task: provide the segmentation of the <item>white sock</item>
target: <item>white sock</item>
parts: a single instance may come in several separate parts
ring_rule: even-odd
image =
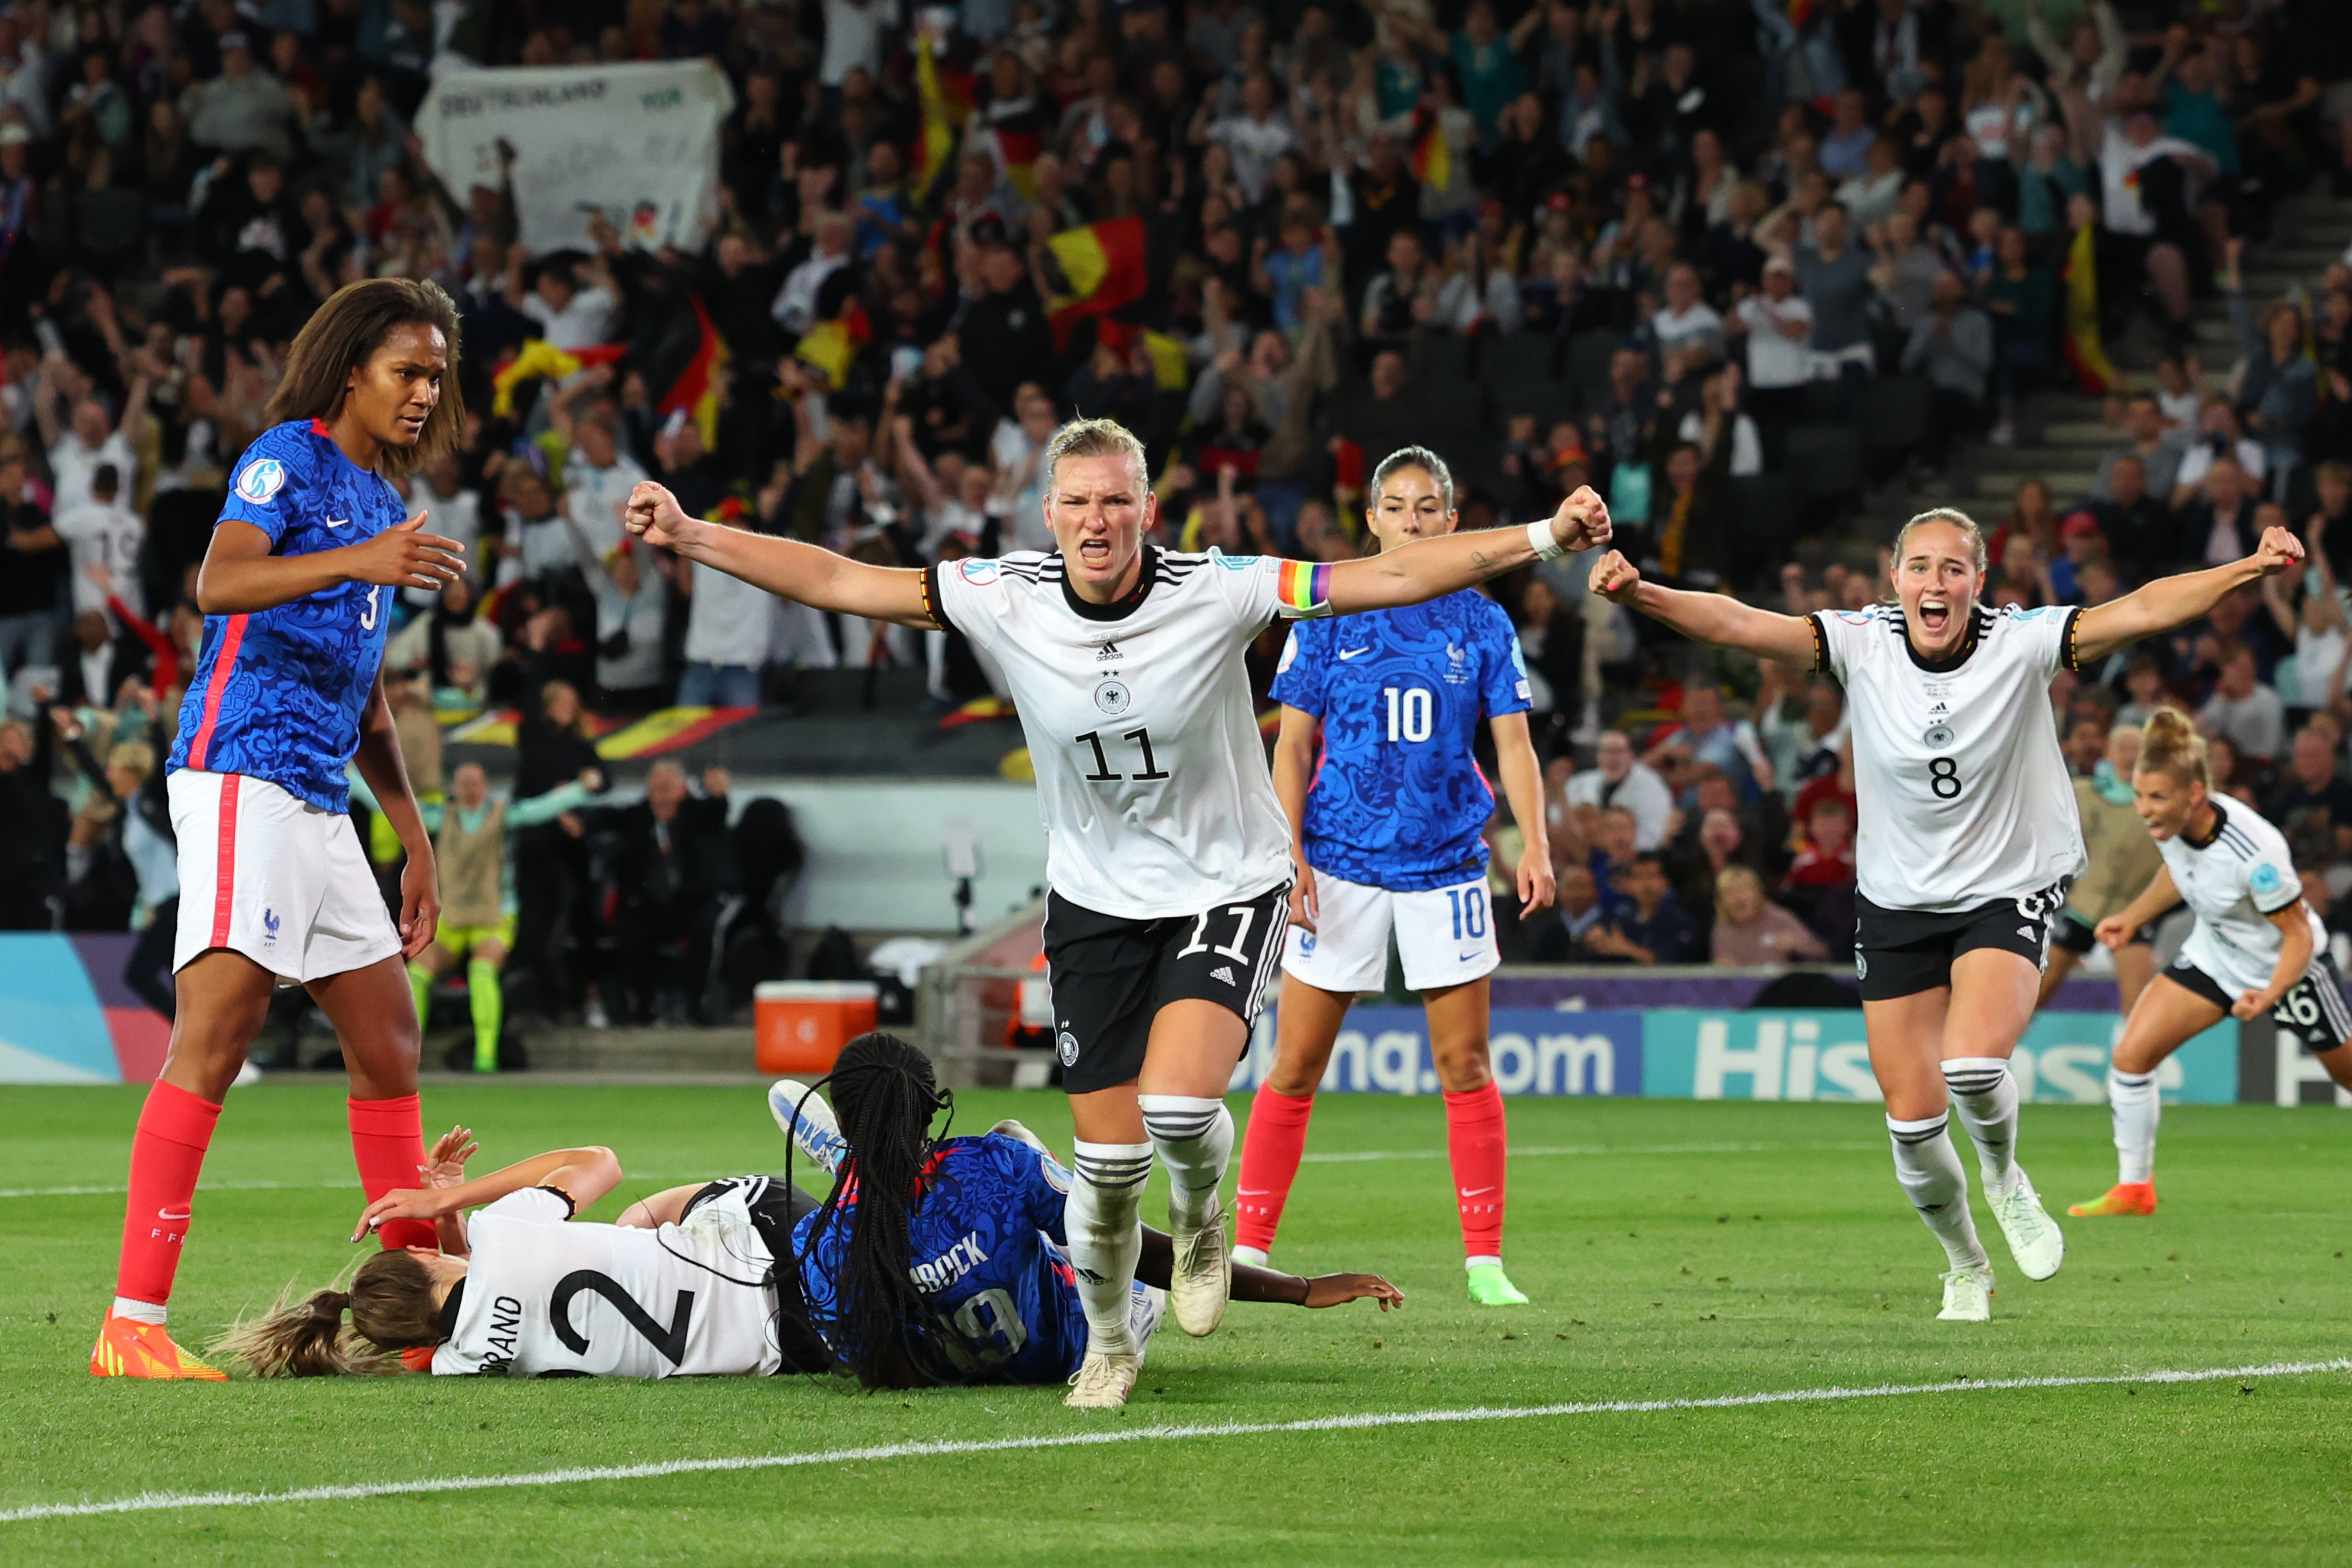
[[[1233,1153],[1234,1124],[1222,1099],[1143,1093],[1139,1098],[1146,1130],[1171,1176],[1170,1216],[1172,1228],[1180,1233],[1202,1229],[1219,1213],[1219,1187]]]
[[[1965,1172],[1948,1134],[1948,1114],[1912,1122],[1886,1117],[1898,1179],[1923,1221],[1945,1248],[1952,1269],[1980,1269],[1989,1266],[1969,1208]]]
[[[117,1296],[113,1300],[110,1315],[160,1326],[165,1324],[167,1320],[165,1306]]]
[[[2154,1073],[2131,1074],[2111,1067],[2107,1076],[2115,1142],[2118,1158],[2118,1183],[2145,1184],[2152,1181],[2153,1155],[2160,1113],[2160,1098]]]
[[[2007,1193],[2021,1176],[2014,1160],[2020,1103],[2016,1082],[2004,1058],[1966,1058],[1948,1060],[1940,1064],[1954,1106],[1977,1149],[1985,1188],[1989,1197]]]
[[[1142,1188],[1150,1175],[1152,1151],[1149,1144],[1114,1145],[1082,1142],[1074,1143],[1074,1179],[1065,1208],[1069,1253],[1089,1330],[1089,1350],[1124,1354],[1136,1352],[1129,1328],[1133,1281],[1140,1249],[1139,1206]]]

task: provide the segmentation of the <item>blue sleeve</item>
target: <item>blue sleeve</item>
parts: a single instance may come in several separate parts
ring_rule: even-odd
[[[997,1167],[1020,1197],[1024,1219],[1060,1245],[1067,1245],[1065,1213],[1072,1176],[1046,1153],[1006,1134],[991,1134],[988,1140]]]
[[[242,520],[262,530],[275,547],[281,542],[296,520],[296,506],[300,495],[309,487],[307,440],[299,434],[289,435],[287,425],[268,430],[249,445],[240,458],[218,521]]]
[[[1326,623],[1304,620],[1292,622],[1270,691],[1274,700],[1321,718],[1325,709]]]
[[[1481,600],[1480,608],[1484,632],[1482,652],[1483,701],[1486,715],[1492,716],[1527,712],[1532,708],[1530,685],[1517,633],[1507,613],[1493,601]]]

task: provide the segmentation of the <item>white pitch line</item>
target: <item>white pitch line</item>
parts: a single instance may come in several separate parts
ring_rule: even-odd
[[[1508,1151],[1512,1158],[1787,1152],[1847,1152],[1877,1150],[1881,1145],[1874,1142],[1796,1144],[1761,1143],[1684,1144],[1616,1146],[1601,1145],[1533,1146]],[[1308,1153],[1302,1156],[1304,1164],[1435,1160],[1450,1157],[1447,1149],[1430,1149]],[[118,1184],[0,1188],[0,1200],[76,1196],[125,1196],[128,1186]],[[299,1190],[359,1190],[357,1182],[201,1182],[197,1192]],[[630,1171],[630,1180],[694,1180],[701,1173]]]
[[[202,1508],[241,1507],[648,1479],[682,1474],[759,1470],[915,1458],[932,1458],[1155,1441],[1359,1430],[1387,1427],[1599,1415],[1722,1409],[1924,1395],[2130,1385],[2167,1385],[2352,1371],[2352,1357],[2329,1360],[2117,1375],[1953,1380],[1928,1384],[1804,1389],[1691,1398],[1594,1401],[1515,1407],[1481,1407],[1332,1416],[1288,1422],[1158,1427],[995,1439],[893,1444],[788,1454],[672,1460],[616,1467],[584,1467],[496,1476],[430,1478],[415,1480],[304,1488],[274,1492],[152,1493],[93,1502],[46,1504],[0,1511],[0,1524],[60,1518]]]

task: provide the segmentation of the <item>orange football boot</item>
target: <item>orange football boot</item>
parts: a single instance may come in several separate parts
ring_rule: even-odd
[[[400,1353],[400,1359],[405,1370],[415,1373],[430,1373],[436,1347],[431,1346],[404,1348]]]
[[[165,1327],[120,1316],[109,1316],[103,1324],[89,1363],[92,1375],[225,1381],[226,1375],[181,1350],[171,1338]]]
[[[2144,1217],[2153,1215],[2158,1203],[2152,1180],[2147,1183],[2117,1184],[2100,1198],[2088,1203],[2070,1206],[2068,1214],[2077,1217],[2128,1216]]]

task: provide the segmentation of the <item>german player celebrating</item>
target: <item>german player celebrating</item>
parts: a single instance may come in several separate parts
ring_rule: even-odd
[[[1421,992],[1447,1119],[1449,1148],[1472,1301],[1486,1306],[1526,1303],[1501,1267],[1507,1139],[1503,1099],[1492,1078],[1488,1049],[1489,975],[1501,960],[1487,902],[1486,827],[1495,798],[1474,757],[1481,713],[1492,727],[1499,776],[1528,841],[1515,873],[1525,914],[1549,904],[1554,892],[1537,759],[1528,735],[1529,686],[1511,619],[1493,600],[1465,589],[1423,603],[1295,626],[1271,694],[1283,705],[1272,770],[1292,834],[1295,863],[1275,1066],[1253,1100],[1237,1185],[1236,1258],[1264,1264],[1301,1159],[1316,1090],[1355,995],[1385,988],[1392,934],[1409,987]],[[1433,452],[1411,446],[1390,455],[1373,472],[1366,518],[1384,551],[1455,529],[1452,475]]]
[[[196,1180],[223,1103],[280,983],[303,985],[335,1026],[350,1076],[349,1124],[362,1184],[371,1197],[413,1182],[425,1155],[415,1078],[420,1032],[404,965],[433,938],[438,905],[434,855],[404,772],[380,675],[394,590],[439,587],[462,572],[460,543],[425,533],[384,476],[410,473],[454,446],[464,417],[453,374],[459,331],[453,302],[433,284],[379,278],[342,287],[301,327],[267,412],[273,423],[240,456],[197,582],[205,627],[167,770],[182,889],[174,952],[178,1007],[167,1057],[137,1124],[115,1301],[91,1357],[94,1375],[214,1379],[221,1375],[174,1346],[165,1326],[166,1305],[189,1224]],[[353,761],[407,851],[396,930],[348,818],[347,773]],[[385,1246],[432,1245],[430,1225],[387,1227]]]
[[[2045,692],[2055,672],[2098,662],[2118,648],[2202,616],[2228,592],[2299,564],[2305,549],[2286,529],[2267,529],[2254,553],[2231,565],[2158,580],[2096,608],[1984,609],[1985,547],[1976,523],[1959,512],[1938,508],[1913,517],[1895,542],[1895,602],[1797,617],[1758,610],[1726,595],[1681,591],[1647,582],[1615,551],[1593,568],[1593,588],[1697,640],[1835,674],[1849,692],[1859,801],[1857,967],[1873,1069],[1884,1098],[1899,1182],[1948,1254],[1942,1319],[1987,1321],[1994,1277],[1968,1208],[1966,1176],[1948,1134],[1954,1106],[1977,1148],[1987,1198],[2021,1270],[2031,1280],[2049,1279],[2063,1260],[2063,1239],[2016,1159],[2019,1093],[2007,1062],[2034,1009],[2050,923],[2084,860],[2080,830]]]
[[[1066,1234],[1089,1323],[1089,1347],[1068,1402],[1083,1408],[1123,1406],[1139,1364],[1128,1328],[1143,1187],[1155,1152],[1171,1175],[1172,1315],[1188,1334],[1207,1335],[1221,1322],[1232,1270],[1220,1190],[1234,1133],[1223,1100],[1282,941],[1292,869],[1286,822],[1265,767],[1242,653],[1273,622],[1417,603],[1610,537],[1605,505],[1585,488],[1531,528],[1423,539],[1373,559],[1333,564],[1162,551],[1144,538],[1158,519],[1140,442],[1111,420],[1066,424],[1046,446],[1044,515],[1057,549],[902,570],[861,564],[804,544],[688,518],[667,490],[648,481],[631,495],[626,526],[651,542],[817,609],[925,628],[955,627],[1002,666],[1022,718],[1049,841],[1045,949],[1053,979],[1057,1040],[1076,1134]]]
[[[2100,1198],[2068,1209],[2074,1216],[2150,1215],[2157,1206],[2152,1166],[2160,1105],[2155,1075],[2159,1064],[2189,1040],[2230,1016],[2249,1021],[2269,1012],[2279,1029],[2310,1049],[2338,1083],[2352,1086],[2352,1009],[2326,946],[2324,923],[2305,901],[2289,847],[2279,829],[2238,800],[2224,804],[2210,793],[2205,744],[2182,713],[2160,708],[2147,719],[2133,782],[2136,807],[2162,859],[2146,891],[2095,928],[2097,940],[2118,952],[2142,928],[2184,901],[2197,918],[2170,968],[2150,980],[2129,1014],[2107,1077],[2118,1166],[2117,1184]]]

